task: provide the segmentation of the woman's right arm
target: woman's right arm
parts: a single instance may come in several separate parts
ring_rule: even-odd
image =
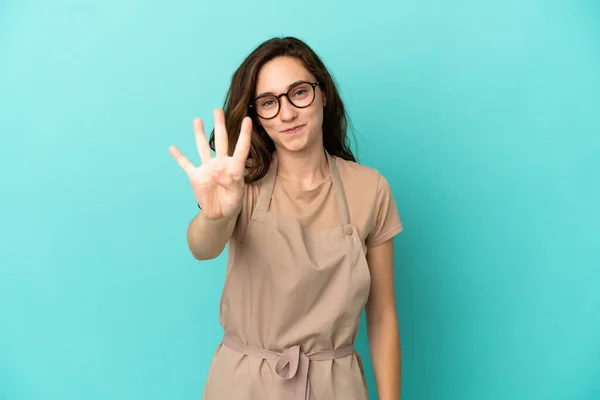
[[[207,260],[215,258],[221,254],[233,233],[236,224],[237,216],[219,219],[205,219],[201,210],[192,220],[189,224],[187,231],[187,238],[188,246],[193,256],[199,260]]]
[[[197,202],[201,210],[188,225],[187,234],[188,247],[195,258],[201,260],[206,260],[214,258],[220,255],[233,233],[238,216],[241,211],[246,187],[244,178],[247,159],[251,142],[252,121],[249,117],[245,117],[232,157],[228,153],[228,141],[224,115],[222,109],[216,109],[214,113],[215,119],[215,145],[216,157],[212,157],[211,150],[200,119],[194,119],[194,129],[198,151],[202,163],[200,167],[195,167],[174,145],[169,148],[171,154],[188,176]]]

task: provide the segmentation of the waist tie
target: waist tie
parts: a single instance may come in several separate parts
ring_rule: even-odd
[[[282,353],[279,353],[264,349],[245,345],[238,340],[228,336],[224,336],[222,343],[232,350],[245,355],[258,358],[273,360],[277,360],[276,367],[276,374],[281,378],[285,380],[296,380],[294,388],[293,400],[316,400],[308,378],[309,365],[310,361],[319,361],[332,360],[349,356],[354,354],[354,345],[350,345],[334,349],[317,352],[309,354],[302,352],[299,345],[295,345],[285,349]],[[288,373],[284,375],[283,370],[288,365]]]

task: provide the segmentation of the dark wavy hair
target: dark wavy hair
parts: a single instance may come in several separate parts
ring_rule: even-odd
[[[323,112],[323,144],[328,153],[346,160],[357,162],[348,142],[347,131],[350,121],[334,81],[324,64],[315,52],[304,42],[294,37],[271,38],[261,44],[245,59],[234,73],[225,100],[223,108],[229,141],[228,152],[232,156],[237,142],[244,117],[249,116],[253,119],[253,129],[246,176],[246,183],[253,182],[263,177],[269,169],[272,161],[272,154],[275,148],[274,144],[262,126],[258,122],[258,117],[255,113],[250,111],[250,105],[253,100],[255,91],[258,74],[262,66],[275,58],[283,56],[295,58],[302,62],[308,71],[313,74],[320,83],[320,88],[325,94],[327,100]],[[210,147],[215,151],[215,132],[213,128],[209,141]]]

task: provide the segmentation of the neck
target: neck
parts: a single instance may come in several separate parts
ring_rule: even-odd
[[[303,190],[308,190],[313,188],[320,184],[329,174],[329,167],[327,157],[322,145],[299,152],[288,152],[283,149],[277,149],[278,171],[277,173],[279,177],[290,182],[295,186]]]

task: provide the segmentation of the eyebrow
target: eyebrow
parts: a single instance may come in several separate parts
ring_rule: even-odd
[[[305,82],[305,80],[299,80],[289,85],[287,89],[288,90],[295,85],[296,85],[302,82]],[[265,92],[263,93],[262,93],[255,97],[258,97],[256,98],[266,95],[274,95],[274,93],[272,92]]]

